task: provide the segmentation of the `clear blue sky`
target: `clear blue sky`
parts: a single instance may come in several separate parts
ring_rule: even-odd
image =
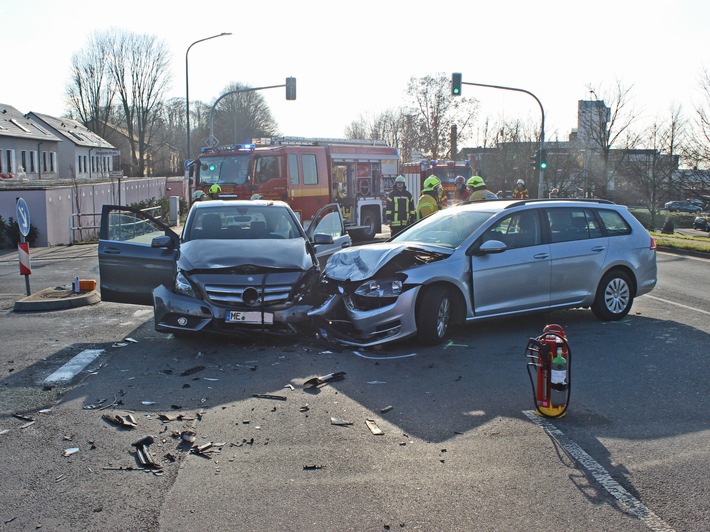
[[[576,125],[577,100],[590,98],[586,85],[612,89],[617,79],[632,87],[634,105],[648,119],[668,113],[671,106],[679,103],[690,116],[699,98],[698,79],[704,68],[710,68],[710,3],[682,0],[676,2],[609,0],[591,2],[502,0],[495,2],[441,0],[435,3],[412,0],[337,2],[331,0],[213,1],[205,2],[127,0],[112,3],[81,0],[0,0],[0,18],[3,26],[0,101],[26,112],[32,111],[59,116],[65,111],[64,97],[72,54],[82,49],[93,31],[115,28],[156,35],[172,49],[172,85],[168,95],[185,98],[185,52],[190,43],[213,34],[232,31],[233,35],[194,45],[189,56],[190,97],[211,103],[232,80],[255,86],[281,84],[288,75],[298,79],[298,100],[286,102],[283,88],[263,92],[283,135],[341,137],[346,126],[362,114],[371,115],[401,106],[410,77],[461,71],[465,81],[525,88],[538,96],[545,107],[548,139],[565,138]],[[480,123],[485,117],[539,120],[539,109],[533,99],[523,94],[464,86],[464,93],[481,101]]]

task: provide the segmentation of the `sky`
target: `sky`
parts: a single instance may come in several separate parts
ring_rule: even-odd
[[[544,107],[546,140],[565,140],[577,123],[577,101],[590,98],[590,84],[601,97],[611,94],[617,82],[631,88],[631,103],[645,121],[666,117],[672,106],[680,105],[689,117],[700,102],[699,77],[710,65],[710,3],[697,0],[660,1],[654,0],[597,0],[593,2],[501,0],[437,0],[361,0],[354,2],[331,0],[213,0],[201,2],[151,0],[108,2],[77,0],[0,0],[2,82],[0,101],[25,113],[32,111],[59,117],[66,112],[65,94],[73,54],[85,47],[93,33],[116,28],[136,33],[156,35],[172,52],[170,97],[186,97],[186,50],[194,41],[227,31],[233,34],[193,45],[189,53],[189,99],[213,103],[233,81],[255,87],[284,84],[287,76],[297,77],[297,100],[286,101],[283,87],[261,91],[283,135],[311,137],[343,137],[345,129],[352,121],[402,107],[408,83],[414,77],[462,72],[463,81],[524,89],[536,95]],[[541,113],[536,101],[524,93],[463,85],[463,95],[480,101],[478,120],[520,119],[539,124]],[[479,145],[474,133],[466,146]]]

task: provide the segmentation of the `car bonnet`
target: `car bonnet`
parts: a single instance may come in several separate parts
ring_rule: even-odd
[[[180,257],[178,261],[178,267],[185,271],[227,268],[249,265],[271,268],[306,271],[315,267],[314,262],[306,248],[306,242],[301,238],[293,239],[245,240],[196,240],[182,243],[180,247]]]

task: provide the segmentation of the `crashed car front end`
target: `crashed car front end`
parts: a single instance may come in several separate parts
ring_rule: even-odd
[[[291,240],[220,242],[199,241],[187,242],[182,246],[173,287],[162,285],[153,291],[156,330],[163,332],[185,333],[201,331],[234,335],[246,335],[261,331],[276,334],[294,334],[308,319],[307,312],[312,306],[308,298],[319,274],[317,263],[301,238]]]
[[[319,289],[323,302],[308,314],[313,318],[316,329],[323,338],[346,345],[365,347],[407,338],[417,334],[417,327],[415,307],[418,294],[427,275],[423,268],[451,255],[444,251],[393,243],[384,243],[341,251],[331,257],[321,278]]]

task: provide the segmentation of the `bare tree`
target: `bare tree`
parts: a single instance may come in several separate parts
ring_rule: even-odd
[[[80,122],[90,130],[102,137],[106,137],[106,128],[112,113],[112,104],[115,93],[115,85],[106,68],[108,55],[107,42],[105,35],[95,33],[91,37],[86,48],[72,56],[71,76],[66,88],[66,94],[69,106],[69,115]]]
[[[108,69],[116,86],[118,102],[122,111],[128,142],[130,146],[131,165],[134,175],[141,176],[145,175],[151,140],[157,126],[163,100],[163,94],[167,89],[170,78],[169,66],[170,56],[167,45],[154,36],[137,34],[116,30],[109,30],[105,35],[109,46],[108,61]]]
[[[441,156],[455,158],[456,154],[451,154],[451,126],[456,125],[459,139],[463,140],[467,138],[468,132],[478,109],[478,102],[474,99],[457,96],[451,96],[450,78],[442,73],[434,76],[430,75],[419,78],[411,78],[407,88],[407,93],[410,99],[410,107],[407,113],[415,118],[416,122],[414,125],[418,128],[421,140],[420,149],[435,159]]]
[[[278,127],[264,98],[257,90],[248,92],[238,93],[227,96],[219,102],[214,113],[214,135],[223,142],[239,144],[251,142],[254,137],[270,137],[278,134]],[[221,94],[224,94],[249,87],[245,84],[234,82],[225,87]],[[209,111],[206,119],[209,121]]]
[[[587,164],[588,184],[596,184],[596,194],[608,198],[614,186],[613,179],[617,169],[624,163],[623,158],[611,158],[612,149],[619,148],[618,144],[622,139],[626,142],[620,149],[633,149],[638,140],[638,136],[631,133],[631,127],[637,119],[637,114],[631,104],[631,87],[624,86],[622,82],[617,80],[614,89],[602,91],[589,84],[588,89],[595,99],[587,105],[585,112],[580,112],[578,138],[585,148],[589,149],[595,156],[590,160],[593,164]],[[610,102],[609,106],[605,105],[606,101]]]

